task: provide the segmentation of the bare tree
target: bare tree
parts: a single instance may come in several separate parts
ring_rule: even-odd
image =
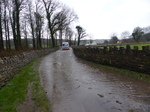
[[[5,36],[6,45],[6,49],[8,49],[8,42],[7,29],[7,25],[6,20],[7,22],[6,14],[7,16],[6,11],[6,2],[7,1],[3,0],[4,8],[4,19],[3,17],[4,24]]]
[[[146,26],[148,27],[144,27],[143,30],[144,34],[150,33],[150,26]]]
[[[117,43],[119,39],[118,38],[116,33],[112,33],[111,36],[110,43],[115,44]]]
[[[125,31],[121,33],[121,38],[124,39],[128,38],[130,35],[129,31]]]
[[[88,35],[90,40],[90,44],[94,43],[93,42],[93,37],[90,33],[90,35]]]
[[[44,5],[46,12],[48,23],[48,25],[51,35],[52,43],[52,47],[55,47],[55,41],[54,34],[58,31],[60,31],[59,38],[62,39],[62,30],[66,28],[69,24],[77,18],[76,14],[69,8],[65,6],[64,6],[58,2],[54,0],[43,0]]]
[[[8,1],[8,5],[9,3],[8,7],[9,13],[9,17],[11,24],[13,35],[14,42],[15,46],[16,51],[17,50],[21,48],[21,38],[20,23],[20,14],[25,5],[25,0],[10,0],[12,1]]]
[[[27,5],[27,12],[28,12],[27,16],[30,27],[31,31],[32,39],[33,48],[35,49],[36,48],[35,35],[35,23],[34,25],[35,21],[34,14],[33,15],[34,11],[33,7],[34,9],[34,7],[31,0],[28,0]]]
[[[57,30],[59,30],[60,36],[59,34],[60,44],[62,43],[62,35],[64,34],[62,34],[64,29],[65,30],[68,28],[69,28],[69,25],[73,22],[78,19],[78,17],[73,10],[66,6],[63,6],[62,11],[61,10],[58,14],[58,22],[59,20]],[[67,31],[64,31],[64,33],[65,32]]]
[[[7,7],[9,14],[9,18],[11,26],[13,38],[14,44],[16,51],[18,48],[18,44],[16,36],[16,29],[15,31],[16,27],[16,24],[14,19],[16,18],[13,19],[14,14],[14,10],[13,1],[11,0],[12,1],[8,1],[8,3]]]
[[[78,35],[78,41],[77,45],[79,46],[80,44],[80,40],[85,37],[87,36],[87,35],[84,29],[80,26],[76,26],[77,31]]]
[[[46,30],[47,40],[47,48],[51,46],[51,41],[50,36],[50,32],[48,28],[48,25],[45,30]]]
[[[42,7],[41,6],[37,1],[36,6],[36,12],[34,13],[36,24],[36,30],[35,28],[36,33],[37,43],[37,48],[42,48],[42,40],[41,39],[42,27],[44,23],[44,18],[42,14]]]
[[[10,50],[11,49],[10,36],[10,32],[9,28],[10,30],[9,25],[9,18],[7,18],[6,23],[6,27],[7,33],[8,41],[6,45],[6,47]]]
[[[53,26],[52,18],[55,13],[55,12],[59,7],[59,3],[54,1],[55,0],[41,0],[43,1],[46,13],[46,17],[48,21],[48,26],[50,31],[52,42],[52,47],[55,47],[55,43],[54,34],[55,34],[54,30],[52,26]]]
[[[4,9],[4,14],[2,15],[4,15],[3,19],[4,25],[4,32],[5,40],[6,44],[5,42],[6,48],[7,49],[11,50],[9,49],[11,49],[10,40],[10,36],[9,23],[9,19],[8,8],[7,10],[8,6],[8,1],[6,0],[1,0],[3,1]]]
[[[70,27],[66,27],[65,34],[65,41],[68,41],[71,46],[72,44],[72,38],[74,33]]]
[[[16,24],[15,25],[16,29],[16,33],[17,41],[18,42],[17,45],[17,49],[18,49],[22,47],[21,44],[21,37],[20,24],[20,13],[23,7],[23,2],[26,0],[13,0],[14,7],[13,12],[13,19]]]
[[[42,18],[43,18],[39,13],[35,13],[36,23],[36,32],[37,44],[37,48],[42,48],[41,37],[42,26],[43,22]]]
[[[0,0],[0,51],[3,50],[4,50],[3,35],[2,22],[2,1]]]
[[[69,30],[68,37],[69,35],[69,42],[71,46],[73,44],[72,41],[72,40],[74,33],[72,30]]]
[[[24,42],[22,43],[23,45],[21,46],[27,48],[25,49],[29,48],[28,43],[28,37],[27,24],[27,20],[25,16],[24,19],[22,22],[22,28],[21,26],[22,32],[24,34],[22,34],[24,37]]]
[[[27,0],[0,0],[0,50],[3,50],[6,44],[6,49],[11,49],[10,41],[10,37],[13,36],[13,41],[15,49],[18,50],[22,49],[24,47],[23,44],[25,44],[25,47],[28,48],[28,37],[32,37],[33,48],[41,48],[42,46],[42,42],[41,38],[43,38],[45,33],[43,29],[46,25],[44,25],[45,20],[44,22],[45,13],[47,19],[49,32],[46,34],[48,34],[47,39],[47,46],[50,46],[50,40],[52,44],[52,47],[56,47],[54,46],[57,45],[57,41],[56,41],[54,40],[58,38],[58,34],[60,37],[62,41],[62,37],[65,33],[65,30],[68,28],[70,24],[78,18],[77,16],[72,9],[61,3],[57,1],[53,0],[33,0],[35,1]],[[73,32],[70,28],[66,33],[67,40],[71,42],[72,38]],[[43,43],[45,43],[45,40],[43,39]],[[41,9],[45,7],[45,10]],[[21,36],[25,38],[23,40]],[[32,3],[35,2],[35,5]]]

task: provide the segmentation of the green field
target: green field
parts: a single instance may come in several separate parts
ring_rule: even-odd
[[[133,49],[134,49],[134,46],[138,46],[139,50],[142,50],[142,46],[146,46],[149,45],[150,47],[150,43],[141,43],[137,44],[127,44],[126,45],[124,44],[118,44],[112,45],[108,45],[99,46],[100,49],[103,49],[104,47],[105,46],[113,46],[111,47],[115,46],[119,48],[120,47],[124,47],[125,49],[127,45],[129,45],[130,45],[130,48]],[[109,47],[108,48],[109,50]]]
[[[132,45],[129,44],[132,50],[133,48],[134,50],[134,46],[138,46],[139,50],[142,50],[142,46],[150,45],[150,43],[147,43],[143,44],[130,44]],[[117,45],[117,47],[122,47],[126,48],[126,45]]]

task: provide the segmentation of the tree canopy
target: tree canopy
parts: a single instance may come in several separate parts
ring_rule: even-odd
[[[137,43],[141,37],[144,33],[142,28],[138,27],[135,27],[132,34],[133,38]]]

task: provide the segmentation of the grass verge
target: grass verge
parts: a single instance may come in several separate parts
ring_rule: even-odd
[[[91,62],[88,62],[90,66],[92,66],[103,69],[113,71],[111,72],[119,73],[119,74],[128,76],[132,77],[136,79],[143,80],[149,82],[150,82],[150,75],[141,73],[128,70],[119,68],[117,68],[109,66],[99,64]]]
[[[4,87],[1,89],[0,90],[0,112],[15,112],[19,111],[20,108],[18,106],[22,104],[23,104],[24,100],[25,101],[28,89],[28,85],[32,83],[31,88],[31,93],[32,93],[31,97],[34,103],[33,107],[34,107],[33,111],[40,112],[51,112],[50,109],[50,103],[46,97],[44,90],[41,86],[40,83],[40,77],[38,72],[38,68],[40,60],[36,60],[32,62],[31,62],[28,66],[22,69],[21,72],[14,76],[12,80]]]

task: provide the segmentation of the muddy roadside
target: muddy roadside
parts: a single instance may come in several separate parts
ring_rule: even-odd
[[[40,59],[34,63],[34,64],[31,69],[33,69],[30,72],[30,74],[34,74],[34,78],[33,79],[28,85],[28,87],[26,91],[27,93],[25,101],[17,107],[19,112],[38,112],[36,111],[45,112],[51,112],[51,105],[47,98],[46,99],[46,94],[43,88],[42,86],[41,88],[40,79],[40,73],[39,75],[38,71],[42,58]]]

